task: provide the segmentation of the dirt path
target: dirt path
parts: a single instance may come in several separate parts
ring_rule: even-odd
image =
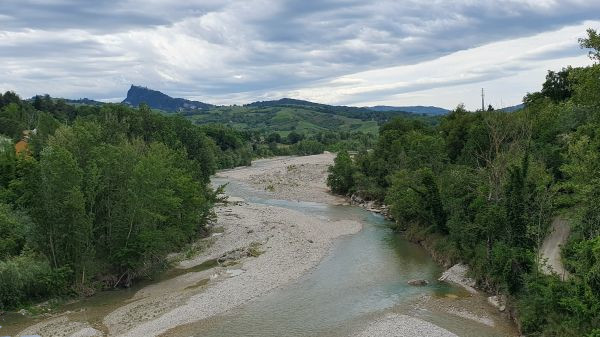
[[[567,221],[558,217],[553,220],[551,227],[551,233],[547,236],[542,245],[540,252],[540,256],[542,260],[546,260],[546,263],[541,270],[546,274],[550,275],[554,272],[558,274],[563,281],[568,275],[568,271],[566,271],[562,263],[560,254],[562,245],[566,242],[570,232],[570,227]]]

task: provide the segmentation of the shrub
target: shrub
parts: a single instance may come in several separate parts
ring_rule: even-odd
[[[67,268],[60,268],[52,270],[47,261],[34,255],[29,252],[23,254],[4,261],[0,261],[0,310],[5,310],[17,307],[22,304],[38,300],[42,300],[52,296],[62,295],[68,293],[69,286],[72,276],[72,272]]]

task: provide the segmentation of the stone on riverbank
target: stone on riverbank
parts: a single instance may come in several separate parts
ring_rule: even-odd
[[[410,280],[407,282],[409,285],[416,286],[425,286],[429,284],[430,283],[426,280],[420,279],[412,279],[414,280]]]
[[[504,312],[506,308],[506,300],[504,296],[491,296],[487,298],[488,303],[489,303],[496,308],[501,312]]]
[[[458,263],[460,264],[456,264],[449,269],[445,271],[439,279],[439,281],[444,281],[454,283],[461,286],[469,292],[474,294],[478,291],[474,288],[476,284],[475,281],[466,275],[469,269],[468,266]]]

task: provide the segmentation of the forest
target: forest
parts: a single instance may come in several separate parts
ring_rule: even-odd
[[[600,38],[596,31],[588,30],[587,37],[579,41],[582,48],[591,49],[589,55],[595,64],[585,67],[567,67],[557,71],[549,71],[540,91],[527,94],[523,100],[526,108],[513,112],[496,111],[491,106],[485,111],[468,112],[460,105],[433,127],[417,120],[394,119],[380,128],[378,141],[372,151],[362,151],[354,157],[341,151],[330,169],[328,184],[335,193],[358,196],[387,205],[398,229],[409,238],[426,246],[443,262],[453,263],[462,261],[468,264],[479,287],[493,294],[505,294],[508,298],[510,311],[515,317],[523,334],[529,336],[600,336],[600,146]],[[559,275],[546,275],[540,272],[544,261],[539,258],[538,250],[553,218],[558,216],[568,219],[571,225],[571,236],[562,249],[562,259],[570,275],[562,282]]]
[[[211,218],[215,194],[208,185],[210,175],[225,162],[234,165],[247,164],[251,157],[244,141],[226,143],[225,139],[238,139],[236,134],[228,130],[212,129],[202,130],[181,118],[169,118],[150,112],[148,108],[132,109],[117,105],[73,108],[61,102],[38,98],[31,103],[19,99],[15,94],[9,92],[1,96],[2,133],[14,139],[4,142],[0,155],[0,308],[7,309],[51,297],[77,294],[88,295],[99,289],[129,285],[136,279],[164,266],[166,254],[184,246],[206,230],[207,221]],[[23,137],[28,145],[15,154],[13,141]],[[236,158],[235,162],[223,160],[227,156]],[[212,131],[212,137],[207,136],[207,131]]]

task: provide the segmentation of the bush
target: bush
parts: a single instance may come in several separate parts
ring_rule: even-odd
[[[292,146],[292,153],[299,155],[311,155],[318,154],[323,152],[325,148],[323,144],[317,141],[313,140],[302,140]]]
[[[334,161],[334,165],[329,168],[329,174],[327,180],[327,184],[331,189],[333,193],[340,194],[348,194],[354,185],[353,175],[355,171],[352,160],[347,151],[341,151],[336,157]]]
[[[50,266],[47,261],[34,255],[29,252],[27,252],[22,255],[4,261],[0,261],[0,310],[6,310],[11,309],[23,304],[38,300],[42,300],[52,296],[62,295],[68,293],[72,272],[67,268],[60,268],[53,270]]]

